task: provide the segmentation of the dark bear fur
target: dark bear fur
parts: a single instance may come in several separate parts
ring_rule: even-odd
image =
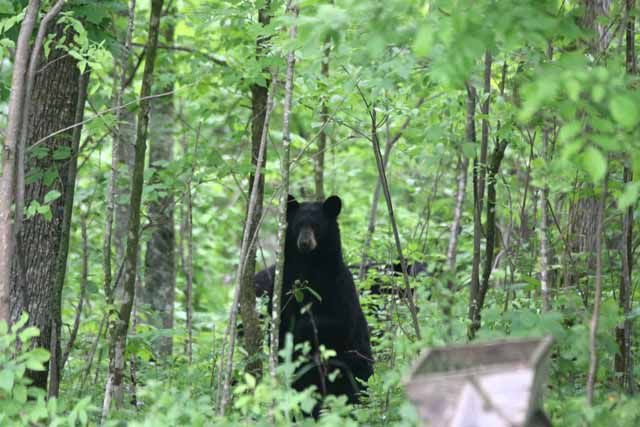
[[[285,258],[279,345],[283,347],[286,333],[293,333],[294,344],[310,342],[312,350],[309,357],[299,371],[300,377],[295,380],[293,387],[299,391],[314,385],[321,394],[346,395],[350,403],[357,403],[362,387],[357,380],[367,381],[373,372],[373,362],[367,323],[361,308],[352,275],[343,260],[339,227],[337,221],[341,208],[341,199],[333,195],[323,202],[298,203],[293,197],[289,196],[287,215],[287,229],[285,247]],[[275,267],[271,266],[255,275],[257,293],[271,297]],[[335,351],[336,355],[325,366],[319,365],[317,355],[320,344]],[[328,378],[327,374],[339,368],[340,373],[332,383]]]

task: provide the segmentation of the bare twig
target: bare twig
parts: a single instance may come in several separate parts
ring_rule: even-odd
[[[167,45],[163,44],[159,44],[158,47],[160,49],[185,52],[196,54],[203,57],[216,64],[222,66],[228,66],[227,62],[223,59],[217,57],[206,52],[191,47],[185,46]],[[136,47],[144,47],[144,44],[134,43],[132,45]]]

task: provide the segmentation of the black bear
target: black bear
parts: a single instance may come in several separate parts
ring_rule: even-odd
[[[292,333],[294,344],[309,342],[312,350],[304,365],[299,369],[298,377],[292,386],[301,391],[314,384],[321,394],[346,395],[351,403],[357,403],[363,386],[357,380],[366,382],[373,372],[373,362],[367,323],[361,308],[352,275],[343,260],[339,227],[337,220],[342,204],[339,196],[331,196],[323,202],[300,203],[289,195],[287,210],[287,229],[285,247],[284,277],[281,302],[281,320],[279,332],[279,343],[282,348],[287,333]],[[273,266],[258,273],[255,278],[257,293],[271,297],[275,267]],[[320,363],[317,354],[321,344],[337,353],[326,363]],[[329,381],[329,374],[337,369],[340,373],[333,381]],[[318,406],[313,413],[317,416]]]

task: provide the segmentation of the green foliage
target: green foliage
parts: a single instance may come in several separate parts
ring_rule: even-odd
[[[28,317],[24,313],[20,319],[9,329],[4,321],[0,321],[0,425],[7,426],[47,425],[54,426],[83,426],[88,424],[89,415],[94,409],[90,403],[90,398],[84,398],[77,401],[70,410],[60,407],[59,402],[54,398],[46,399],[46,391],[31,385],[31,381],[27,375],[27,371],[43,371],[49,359],[49,354],[46,350],[39,348],[32,348],[32,340],[40,334],[36,327],[26,327]]]
[[[614,2],[610,15],[597,20],[615,33],[604,53],[592,51],[593,33],[582,25],[583,9],[576,1],[544,0],[328,1],[302,0],[296,41],[290,42],[286,29],[294,22],[284,13],[284,1],[270,1],[271,23],[264,27],[257,22],[257,10],[265,1],[183,0],[161,22],[176,26],[172,41],[163,31],[156,67],[154,94],[173,88],[173,160],[153,164],[145,171],[144,203],[170,196],[175,200],[178,243],[176,298],[173,329],[150,325],[151,307],[136,305],[136,329],[128,338],[126,358],[136,363],[136,403],[111,413],[110,425],[261,425],[314,424],[303,416],[317,401],[317,390],[295,391],[288,387],[298,365],[290,341],[285,349],[276,384],[266,372],[260,380],[244,372],[248,358],[265,358],[265,354],[247,354],[241,339],[235,354],[233,401],[224,418],[215,409],[217,378],[237,265],[248,175],[253,171],[249,151],[251,111],[250,86],[265,84],[273,69],[278,73],[265,173],[265,217],[259,238],[258,269],[272,263],[275,251],[275,213],[280,192],[279,160],[285,52],[294,47],[297,55],[292,123],[292,193],[304,200],[312,198],[314,164],[323,103],[329,110],[324,192],[340,194],[345,204],[340,218],[344,255],[349,266],[359,266],[377,174],[372,154],[370,106],[376,110],[380,144],[398,135],[386,170],[406,258],[427,264],[428,274],[412,279],[423,338],[414,340],[408,306],[391,295],[371,295],[374,282],[403,288],[401,278],[373,273],[357,283],[371,328],[376,363],[365,400],[354,408],[340,398],[330,398],[319,425],[417,425],[417,413],[403,392],[403,381],[412,363],[424,347],[466,342],[474,226],[471,166],[468,173],[455,272],[448,271],[447,252],[456,196],[458,159],[473,162],[480,154],[479,144],[466,139],[467,86],[477,88],[476,141],[481,139],[481,120],[488,121],[490,158],[496,140],[510,142],[496,180],[499,241],[478,339],[552,334],[555,338],[544,405],[556,426],[639,425],[639,400],[622,394],[614,366],[618,350],[614,332],[625,318],[618,306],[621,264],[621,211],[635,207],[640,193],[640,95],[638,78],[625,72],[622,2]],[[24,370],[47,360],[36,350],[14,351],[15,333],[0,333],[0,407],[0,424],[99,423],[98,414],[88,402],[102,402],[108,358],[103,319],[108,310],[103,289],[102,244],[114,130],[120,122],[135,121],[140,74],[131,70],[142,59],[140,46],[146,41],[149,2],[138,2],[127,87],[119,116],[112,109],[114,86],[118,81],[113,61],[125,51],[120,40],[127,24],[127,1],[71,1],[58,21],[70,33],[55,43],[91,74],[77,186],[67,281],[62,293],[63,345],[67,342],[80,294],[83,244],[75,212],[82,212],[88,222],[89,272],[87,294],[77,340],[65,368],[60,401],[45,402],[43,393],[30,387]],[[592,232],[571,228],[585,201],[598,196],[604,178],[608,176],[610,196],[605,213],[603,292],[597,349],[600,360],[593,408],[584,399],[595,270],[591,249],[583,253],[571,239],[590,240]],[[185,326],[184,224],[188,181],[193,199],[194,282],[193,361],[189,364],[183,348],[188,336]],[[540,188],[550,188],[548,235],[553,310],[543,313],[540,292]],[[0,0],[0,58],[10,58],[26,2]],[[373,261],[394,262],[398,259],[383,199],[367,257]],[[0,129],[5,122],[11,75],[10,61],[0,61]],[[26,207],[26,217],[51,217],[51,204],[62,196],[54,190]],[[29,148],[30,160],[51,158],[63,164],[72,159],[69,149]],[[26,184],[61,180],[57,169],[27,168]],[[489,51],[493,59],[490,95],[483,93],[484,56]],[[167,335],[173,339],[173,355],[158,355],[153,343]],[[143,247],[155,224],[143,208]],[[629,318],[637,326],[639,296],[635,293]],[[268,39],[266,51],[256,54],[256,38]],[[633,170],[634,180],[623,184],[623,167]],[[329,76],[320,72],[327,45]],[[293,296],[300,299],[310,288],[302,283]],[[489,100],[490,114],[482,114],[478,105]],[[152,128],[149,146],[157,142]],[[135,389],[128,375],[127,391]],[[543,154],[543,135],[549,137]],[[128,204],[126,194],[118,202]]]

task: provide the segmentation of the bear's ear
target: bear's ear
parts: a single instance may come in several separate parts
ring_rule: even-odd
[[[323,206],[323,210],[328,216],[337,218],[340,213],[342,204],[341,200],[337,195],[332,195],[324,201]]]
[[[287,206],[287,215],[288,217],[292,214],[298,209],[300,205],[298,201],[295,198],[295,197],[290,194],[288,195]]]

